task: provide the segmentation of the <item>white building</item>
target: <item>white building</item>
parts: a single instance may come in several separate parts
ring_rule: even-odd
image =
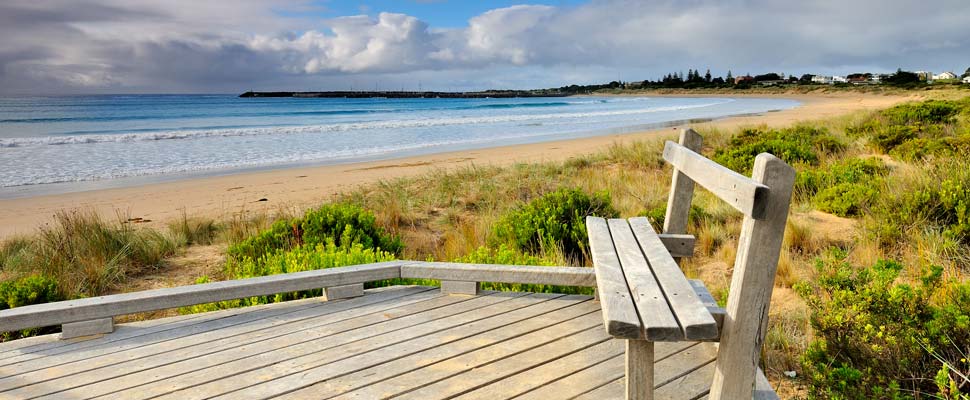
[[[943,72],[941,73],[933,76],[932,79],[935,80],[947,80],[956,79],[957,75],[952,72]]]
[[[832,79],[833,83],[848,83],[848,81],[846,77],[842,76],[833,76]]]
[[[816,75],[812,77],[812,83],[819,84],[832,84],[834,83],[833,78],[832,76]]]
[[[964,77],[962,81],[964,82],[962,83],[970,84],[970,76],[965,76],[967,77]]]

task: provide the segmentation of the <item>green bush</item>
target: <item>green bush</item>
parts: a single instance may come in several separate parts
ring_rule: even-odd
[[[845,217],[857,216],[861,214],[865,207],[875,199],[879,192],[871,183],[853,183],[843,182],[826,188],[818,192],[814,199],[814,204],[819,210],[840,216]]]
[[[274,253],[278,250],[285,250],[301,246],[314,246],[331,240],[338,246],[345,246],[359,244],[366,248],[376,248],[396,254],[404,248],[399,238],[386,234],[382,228],[377,225],[375,217],[372,213],[353,204],[341,203],[325,205],[309,212],[301,218],[277,221],[267,230],[253,237],[231,246],[228,251],[230,258],[241,260],[248,258],[256,260],[265,255]]]
[[[880,128],[870,136],[870,143],[877,149],[885,153],[889,152],[895,148],[910,140],[914,139],[918,137],[917,131],[914,127],[910,126],[891,125]]]
[[[560,248],[566,257],[585,260],[588,246],[585,218],[591,215],[606,217],[618,217],[618,212],[612,207],[610,195],[605,192],[589,195],[578,189],[562,188],[556,191],[542,196],[508,213],[497,224],[494,231],[498,243],[509,243],[516,250],[539,254],[546,250]]]
[[[54,279],[38,275],[33,275],[14,280],[0,282],[0,310],[30,305],[64,300],[58,289],[57,283]],[[21,331],[9,332],[0,332],[0,341],[4,341],[41,334],[56,332],[57,327],[49,327],[45,328],[34,328]]]
[[[731,139],[726,147],[716,150],[714,155],[713,160],[735,171],[746,174],[750,174],[756,156],[761,153],[770,153],[790,164],[804,163],[813,165],[817,163],[819,154],[833,154],[843,152],[846,146],[838,139],[831,135],[823,128],[804,126],[797,126],[780,130],[746,129]]]
[[[272,254],[263,255],[258,259],[245,258],[241,260],[229,259],[226,266],[226,274],[236,279],[241,279],[279,274],[389,261],[396,259],[395,254],[378,249],[365,247],[360,242],[338,247],[332,239],[322,244],[298,246],[287,251],[279,250]],[[307,291],[284,293],[267,296],[258,296],[242,299],[192,306],[179,309],[183,313],[207,312],[220,309],[263,304],[320,296],[321,289]],[[209,278],[203,277],[195,283],[207,283]]]
[[[870,267],[856,268],[845,261],[846,252],[834,249],[827,257],[816,262],[818,278],[814,283],[802,282],[795,287],[810,307],[814,339],[801,359],[812,397],[832,399],[894,399],[917,398],[939,392],[935,378],[941,367],[940,359],[959,363],[964,351],[970,348],[970,284],[943,280],[941,267],[930,268],[918,283],[898,283],[901,264],[891,261],[881,261]]]
[[[873,201],[878,194],[882,179],[890,170],[879,158],[851,158],[820,168],[807,169],[800,172],[796,177],[795,192],[797,197],[807,200],[811,200],[820,210],[843,216],[852,216],[859,215],[863,209]]]
[[[914,124],[918,125],[937,124],[941,124],[951,122],[954,116],[961,111],[961,105],[956,102],[944,100],[926,100],[928,101],[906,103],[895,106],[882,111],[881,113],[890,123],[898,125],[909,125]]]
[[[893,240],[911,229],[935,229],[947,236],[964,243],[970,242],[970,164],[965,160],[954,160],[950,162],[934,166],[922,180],[908,185],[905,190],[892,191],[879,196],[879,204],[873,208],[874,220],[879,225],[875,227],[887,240]]]
[[[929,156],[940,157],[956,157],[954,156],[966,157],[970,156],[970,136],[957,136],[932,139],[924,138],[913,139],[903,143],[890,151],[890,155],[899,159],[911,162],[921,161]]]

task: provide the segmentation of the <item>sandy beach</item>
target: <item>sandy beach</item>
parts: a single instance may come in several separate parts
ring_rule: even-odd
[[[613,143],[642,139],[677,131],[685,126],[675,126],[657,130],[523,145],[499,147],[361,163],[271,170],[121,188],[0,200],[0,238],[29,233],[50,220],[52,215],[59,210],[82,208],[94,209],[107,216],[122,215],[151,221],[147,225],[160,225],[183,214],[222,218],[237,212],[275,210],[282,206],[301,208],[311,206],[357,186],[385,179],[416,175],[435,168],[451,168],[468,165],[505,165],[520,162],[555,161],[600,150]],[[828,94],[757,94],[750,97],[778,97],[798,100],[803,104],[793,109],[752,116],[733,117],[693,125],[696,129],[713,126],[726,129],[755,125],[781,126],[801,121],[829,118],[858,111],[884,108],[902,101],[917,99],[917,95],[902,96],[854,93],[845,92]],[[671,97],[691,97],[677,94]],[[731,97],[743,97],[732,93]]]

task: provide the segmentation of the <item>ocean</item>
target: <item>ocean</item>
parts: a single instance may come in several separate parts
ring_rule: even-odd
[[[84,96],[0,98],[0,197],[86,190],[261,169],[354,162],[458,150],[547,141],[641,130],[692,120],[703,120],[792,108],[800,104],[795,100],[742,98],[596,97],[481,99],[405,99],[239,98],[233,95],[104,95]]]

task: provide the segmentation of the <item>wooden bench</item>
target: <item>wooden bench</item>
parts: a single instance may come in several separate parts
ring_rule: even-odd
[[[653,399],[654,341],[718,341],[718,352],[709,398],[716,400],[763,398],[777,398],[758,366],[767,325],[768,310],[788,213],[795,171],[778,158],[766,153],[761,154],[755,159],[753,176],[749,178],[728,169],[698,154],[703,140],[695,131],[688,129],[682,132],[679,143],[666,142],[663,158],[675,168],[664,224],[664,235],[686,234],[687,221],[695,182],[744,214],[737,255],[726,309],[720,309],[701,282],[688,280],[680,269],[676,260],[646,218],[616,219],[587,217],[587,227],[604,323],[608,333],[616,338],[626,340],[626,398],[631,399]]]

